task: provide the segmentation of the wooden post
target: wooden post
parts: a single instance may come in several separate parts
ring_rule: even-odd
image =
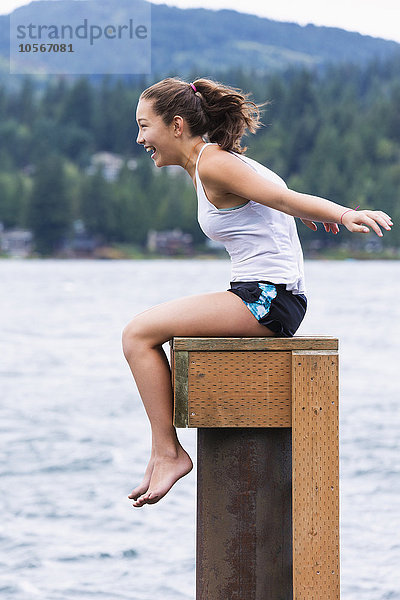
[[[292,338],[174,338],[171,342],[171,363],[174,393],[174,422],[177,427],[198,427],[198,474],[196,600],[339,600],[339,478],[338,429],[338,340],[330,337],[296,337]]]

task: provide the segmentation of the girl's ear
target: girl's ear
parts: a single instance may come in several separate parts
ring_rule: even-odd
[[[176,115],[173,119],[174,123],[174,132],[180,135],[182,135],[183,129],[184,124],[183,119],[180,115]]]

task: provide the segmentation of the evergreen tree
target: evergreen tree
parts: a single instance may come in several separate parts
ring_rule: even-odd
[[[42,118],[54,121],[58,121],[62,119],[62,113],[64,109],[64,105],[68,90],[65,76],[61,76],[57,77],[53,76],[48,83],[43,93],[39,107],[40,115]]]
[[[6,228],[16,227],[18,224],[19,208],[17,203],[16,192],[17,187],[16,182],[17,177],[15,173],[10,173],[2,172],[0,175],[0,221],[4,226]]]
[[[94,95],[93,88],[88,79],[82,77],[68,90],[65,98],[62,112],[60,116],[63,122],[69,124],[73,124],[83,129],[90,129],[92,126],[92,122],[94,107]]]
[[[87,230],[90,234],[100,236],[103,241],[108,242],[114,241],[119,238],[116,235],[116,223],[113,190],[113,186],[105,180],[99,168],[96,173],[92,176],[87,177],[83,185],[81,197],[81,212],[83,221]]]
[[[21,88],[17,97],[17,100],[14,108],[16,117],[19,122],[30,124],[35,120],[37,112],[37,104],[35,100],[34,88],[31,78],[25,77]]]
[[[30,206],[27,217],[28,226],[33,231],[36,251],[42,255],[49,255],[55,252],[60,246],[71,225],[71,201],[63,161],[59,156],[54,155],[39,163],[36,168]]]

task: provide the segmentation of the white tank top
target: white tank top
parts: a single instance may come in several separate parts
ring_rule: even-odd
[[[282,212],[251,200],[237,208],[231,209],[217,209],[207,198],[198,173],[198,163],[202,152],[207,145],[218,145],[207,142],[201,149],[197,158],[195,172],[198,203],[198,223],[207,237],[223,243],[231,258],[231,281],[268,281],[278,284],[286,284],[286,289],[296,294],[305,294],[303,255],[294,217]],[[230,151],[234,155],[245,162],[258,173],[273,182],[286,187],[285,182],[275,173],[249,157]]]

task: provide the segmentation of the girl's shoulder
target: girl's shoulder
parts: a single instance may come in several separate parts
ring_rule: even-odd
[[[245,154],[234,153],[233,151],[223,150],[219,145],[210,145],[204,148],[198,164],[198,172],[202,182],[210,186],[223,187],[229,182],[240,179],[247,179],[259,176],[287,188],[285,181],[277,174],[262,164],[249,157]]]
[[[226,203],[226,196],[229,195],[230,199],[236,200],[238,195],[228,191],[230,183],[237,178],[246,178],[251,174],[256,175],[256,169],[243,160],[243,156],[221,148],[219,145],[210,145],[204,148],[197,166],[197,171],[203,186],[207,190],[208,198],[213,204],[219,208],[224,208]],[[242,201],[242,197],[238,198]]]
[[[223,209],[232,208],[243,203],[246,198],[229,191],[229,185],[236,177],[240,177],[241,168],[245,169],[246,176],[250,174],[249,171],[255,172],[249,166],[239,159],[237,154],[227,150],[222,149],[219,145],[210,145],[203,149],[198,165],[197,171],[205,193],[209,202],[219,209]]]
[[[233,151],[223,149],[218,145],[211,144],[203,149],[197,165],[197,170],[201,180],[212,182],[213,179],[219,179],[220,175],[224,173],[228,175],[236,172],[241,169],[250,170],[255,173],[258,169],[255,162],[244,154],[240,154]]]
[[[217,144],[211,144],[207,146],[204,146],[204,150],[202,151],[200,159],[198,163],[198,170],[200,175],[205,175],[209,172],[215,171],[221,168],[225,169],[236,168],[238,159],[243,159],[246,163],[248,159],[245,154],[240,154],[233,151],[223,149]]]
[[[208,144],[204,146],[204,151],[203,149],[202,155],[208,154],[209,155],[216,154],[224,156],[245,156],[245,154],[241,154],[236,152],[232,150],[226,150],[221,147],[218,143],[205,143]]]

